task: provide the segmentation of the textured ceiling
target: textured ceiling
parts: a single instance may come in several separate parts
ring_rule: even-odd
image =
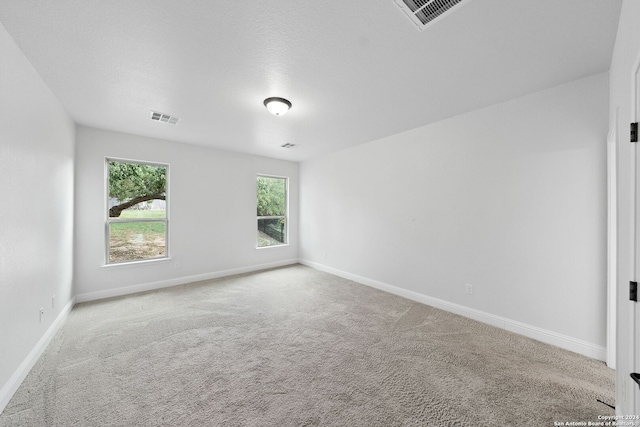
[[[470,0],[421,33],[391,0],[353,0],[348,2],[281,0],[277,2],[252,0],[236,3],[206,0],[179,1],[151,0],[3,0],[0,4],[0,20],[77,124],[291,160],[302,160],[400,132],[521,95],[608,70],[622,0]],[[285,97],[294,104],[289,114],[280,117],[270,116],[261,102],[271,96]],[[180,117],[178,126],[149,120],[150,109]],[[285,142],[300,146],[293,149],[280,148]]]

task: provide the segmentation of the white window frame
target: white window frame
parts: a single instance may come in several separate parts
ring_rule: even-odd
[[[256,249],[261,249],[276,248],[290,245],[289,244],[289,177],[267,174],[258,173],[256,176],[256,191],[257,189],[257,180],[259,177],[268,178],[285,179],[285,214],[278,216],[256,216],[256,220],[255,225],[257,226],[259,219],[274,219],[285,218],[285,242],[280,244],[274,245],[259,246],[256,238]],[[257,206],[257,192],[256,194],[256,208]]]
[[[169,229],[169,202],[170,198],[169,194],[170,182],[170,165],[166,163],[111,157],[105,157],[104,167],[105,169],[105,177],[104,181],[105,189],[105,205],[103,210],[105,217],[105,266],[119,266],[131,264],[137,264],[154,262],[170,260]],[[109,216],[109,162],[129,163],[164,167],[166,171],[165,210],[165,218],[128,219],[124,218],[113,218]],[[140,259],[135,259],[123,261],[110,261],[110,234],[111,224],[120,223],[128,223],[131,222],[139,223],[144,222],[160,222],[165,224],[165,254],[162,256]]]

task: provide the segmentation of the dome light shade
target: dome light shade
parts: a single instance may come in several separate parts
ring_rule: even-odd
[[[277,116],[286,114],[292,105],[289,101],[283,98],[277,97],[271,97],[264,100],[264,104],[268,111]]]

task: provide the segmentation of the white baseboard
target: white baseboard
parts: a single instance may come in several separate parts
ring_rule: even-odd
[[[94,292],[85,293],[76,295],[76,302],[79,303],[120,296],[141,292],[155,290],[199,281],[208,280],[245,273],[299,263],[297,258],[268,263],[255,265],[220,271],[165,280],[129,286]]]
[[[4,385],[0,391],[0,414],[3,411],[32,368],[63,324],[75,304],[75,298],[72,298],[66,305],[48,329],[11,377],[8,382]]]
[[[469,318],[552,345],[602,361],[606,361],[606,348],[589,342],[540,328],[520,322],[436,298],[364,277],[353,274],[311,261],[300,259],[298,263],[341,277],[396,295]]]

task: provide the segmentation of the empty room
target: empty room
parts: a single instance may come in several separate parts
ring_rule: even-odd
[[[239,4],[199,1],[3,0],[0,7],[0,426],[640,426],[640,308],[636,291],[640,268],[638,129],[640,110],[640,0],[358,0],[351,2],[250,1]]]

